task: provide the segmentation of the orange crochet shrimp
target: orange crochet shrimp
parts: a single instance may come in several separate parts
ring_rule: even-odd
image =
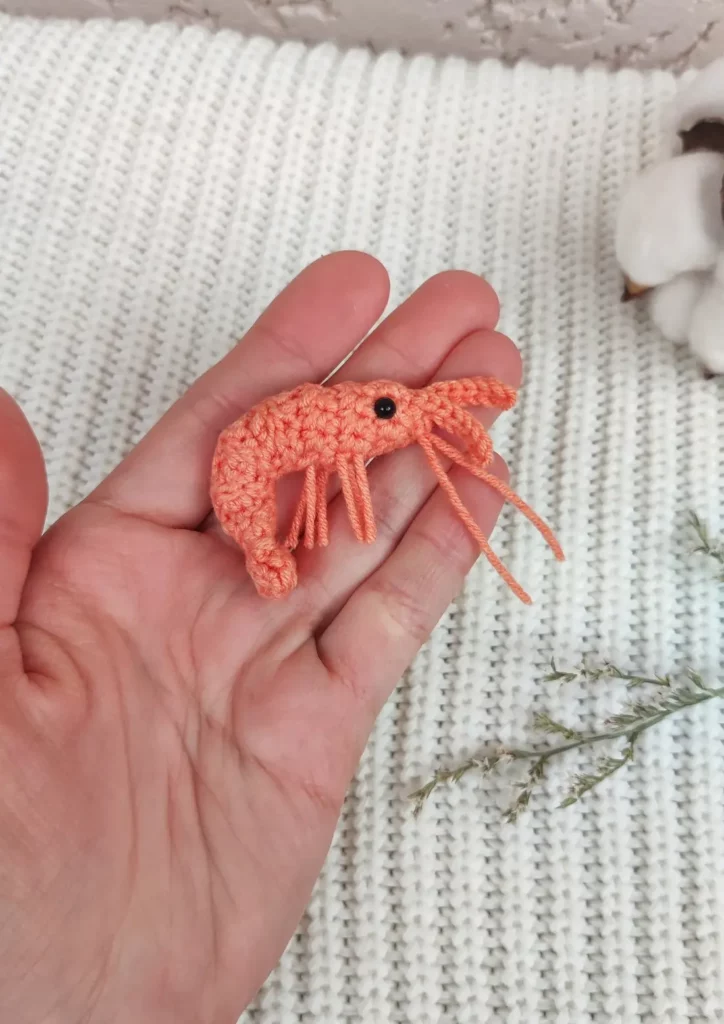
[[[304,532],[305,547],[328,544],[327,481],[333,471],[338,475],[353,531],[359,540],[370,543],[375,540],[376,530],[365,462],[417,442],[422,447],[440,485],[486,557],[519,598],[530,604],[530,598],[499,560],[450,481],[440,455],[467,469],[512,502],[539,530],[560,561],[564,553],[552,533],[534,511],[488,469],[493,457],[493,446],[487,431],[464,407],[482,406],[506,410],[515,404],[516,391],[493,378],[477,377],[434,383],[417,391],[391,381],[331,385],[303,384],[294,390],[266,399],[221,432],[213,460],[211,486],[212,503],[221,526],[244,550],[248,572],[262,597],[283,597],[297,585],[297,567],[292,552]],[[276,482],[283,475],[304,470],[304,486],[286,543],[277,540]],[[461,449],[434,432],[437,427],[460,439]]]

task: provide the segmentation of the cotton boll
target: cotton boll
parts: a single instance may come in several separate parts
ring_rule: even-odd
[[[688,333],[689,343],[692,351],[703,367],[713,375],[724,374],[724,284],[718,275],[712,278],[694,307]]]
[[[675,344],[683,343],[687,340],[694,307],[702,295],[711,277],[708,272],[692,272],[677,276],[671,281],[654,289],[649,300],[649,311],[652,321],[667,340]]]
[[[689,82],[684,85],[672,104],[671,113],[671,121],[675,132],[689,129],[698,122],[704,120],[724,120],[724,58],[719,58],[705,67]]]
[[[708,269],[714,264],[724,240],[720,192],[724,175],[724,155],[710,152],[694,152],[674,157],[647,169],[631,182],[623,197],[619,208],[616,235],[616,257],[627,280],[639,286],[652,287],[668,282],[681,273]]]

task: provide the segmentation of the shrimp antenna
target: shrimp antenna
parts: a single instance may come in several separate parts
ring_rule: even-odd
[[[447,474],[435,449],[476,476],[494,489],[521,511],[536,527],[552,549],[557,559],[564,560],[563,551],[549,528],[523,500],[495,475],[467,460],[461,451],[435,434],[418,440],[441,486],[453,507],[475,540],[491,565],[520,600],[531,605],[531,598],[497,556],[462,500]]]
[[[531,507],[504,482],[484,468],[477,465],[466,457],[464,453],[454,446],[436,435],[432,435],[431,440],[441,453],[463,467],[497,491],[511,504],[519,510],[536,528],[553,552],[558,561],[565,561],[565,556],[561,547],[551,529]]]

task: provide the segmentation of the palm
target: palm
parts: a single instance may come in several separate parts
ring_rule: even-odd
[[[372,548],[356,544],[335,499],[330,506],[331,549],[300,555],[300,587],[284,602],[265,603],[253,592],[238,552],[209,521],[205,482],[214,435],[252,399],[300,380],[288,340],[293,330],[308,375],[322,376],[369,328],[384,303],[384,284],[376,263],[348,253],[317,263],[291,285],[222,365],[209,372],[97,492],[56,524],[34,548],[27,578],[22,563],[23,539],[31,550],[33,516],[17,507],[10,579],[24,577],[0,646],[0,674],[8,676],[0,719],[1,775],[15,779],[0,805],[0,898],[18,910],[7,927],[0,916],[4,962],[30,956],[41,940],[46,953],[21,983],[6,969],[18,1021],[49,1019],[57,1004],[78,1007],[91,1020],[133,1019],[233,1021],[272,967],[299,919],[328,847],[345,791],[379,706],[458,587],[475,552],[411,450],[379,463],[370,473],[373,498],[384,528]],[[346,377],[398,376],[420,384],[439,368],[443,377],[490,371],[517,384],[517,357],[511,345],[492,332],[495,304],[487,287],[464,274],[433,280],[378,329],[345,367]],[[22,502],[37,505],[39,459],[15,410],[15,457],[26,475],[8,473]],[[467,480],[468,501],[487,530],[497,514],[496,498],[473,480]],[[406,338],[417,343],[415,368],[399,349]],[[268,369],[269,341],[279,344],[279,365]],[[265,341],[264,365],[254,345]]]

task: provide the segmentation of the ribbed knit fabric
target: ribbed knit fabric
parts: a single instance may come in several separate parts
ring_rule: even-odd
[[[568,776],[587,761],[570,757],[515,826],[501,825],[500,809],[510,797],[510,776],[466,780],[437,794],[417,821],[405,796],[437,767],[454,763],[482,745],[532,741],[532,710],[545,708],[575,725],[601,721],[622,695],[612,686],[557,688],[540,683],[552,653],[564,666],[589,651],[631,667],[670,670],[689,664],[714,678],[722,664],[722,591],[707,568],[689,557],[683,519],[692,507],[716,530],[723,526],[722,389],[699,378],[689,355],[660,341],[643,312],[619,303],[620,279],[612,257],[612,224],[623,179],[655,154],[671,77],[547,70],[321,49],[133,23],[41,23],[1,18],[0,34],[0,381],[19,398],[45,446],[52,486],[51,519],[87,492],[188,384],[241,334],[262,307],[298,269],[325,250],[366,248],[387,263],[397,302],[429,274],[456,265],[488,275],[503,299],[503,327],[522,344],[527,377],[518,407],[495,430],[517,490],[555,527],[570,561],[558,567],[520,516],[506,513],[494,539],[497,552],[537,598],[532,609],[519,604],[482,562],[381,717],[349,797],[328,863],[301,928],[246,1020],[247,1024],[538,1024],[703,1024],[724,1019],[724,735],[719,708],[707,704],[646,735],[634,765],[569,811],[553,809]]]

